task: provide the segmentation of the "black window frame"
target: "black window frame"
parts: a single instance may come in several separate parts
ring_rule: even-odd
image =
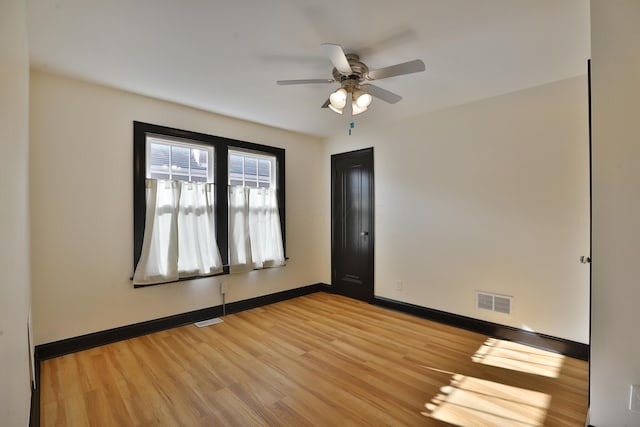
[[[276,185],[284,251],[286,257],[285,172],[285,149],[276,147],[207,134],[136,121],[133,121],[133,271],[135,271],[142,252],[146,214],[146,195],[145,191],[146,169],[146,138],[148,134],[156,136],[189,140],[206,145],[214,146],[214,172],[216,204],[215,208],[216,228],[216,237],[223,265],[223,272],[218,274],[229,274],[228,255],[228,169],[229,149],[245,150],[275,156],[276,160]],[[178,280],[193,280],[199,277],[191,277]],[[152,285],[133,285],[137,287],[156,286]]]

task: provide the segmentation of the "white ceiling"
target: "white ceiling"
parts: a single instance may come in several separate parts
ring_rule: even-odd
[[[374,83],[403,96],[403,100],[393,106],[376,99],[367,112],[354,118],[357,127],[414,116],[433,110],[584,74],[589,53],[589,0],[576,0],[282,0],[28,0],[28,14],[30,56],[33,67],[246,120],[323,137],[346,130],[351,118],[319,108],[337,85],[277,86],[276,79],[331,78],[332,65],[319,46],[325,42],[341,44],[347,52],[359,53],[371,70],[418,58],[426,63],[427,72],[379,80]]]

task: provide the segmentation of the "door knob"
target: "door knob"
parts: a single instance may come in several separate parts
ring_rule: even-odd
[[[367,231],[361,231],[360,235],[363,236],[368,236],[369,232]]]
[[[580,258],[580,262],[583,264],[587,264],[591,262],[591,258],[588,256],[581,256]]]

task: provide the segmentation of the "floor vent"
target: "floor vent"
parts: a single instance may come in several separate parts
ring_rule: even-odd
[[[224,321],[220,318],[211,318],[213,319],[203,320],[205,321],[196,322],[195,325],[200,328],[216,324],[221,323]]]
[[[507,314],[511,314],[511,305],[513,297],[477,291],[476,294],[476,308],[481,309],[488,310],[500,313]]]

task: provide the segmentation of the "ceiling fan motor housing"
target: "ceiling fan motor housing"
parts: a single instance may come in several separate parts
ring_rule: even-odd
[[[359,56],[355,54],[346,54],[346,57],[351,68],[352,73],[348,75],[340,73],[335,67],[332,73],[335,81],[340,82],[342,86],[357,87],[366,77],[369,70],[367,66],[359,60]]]

